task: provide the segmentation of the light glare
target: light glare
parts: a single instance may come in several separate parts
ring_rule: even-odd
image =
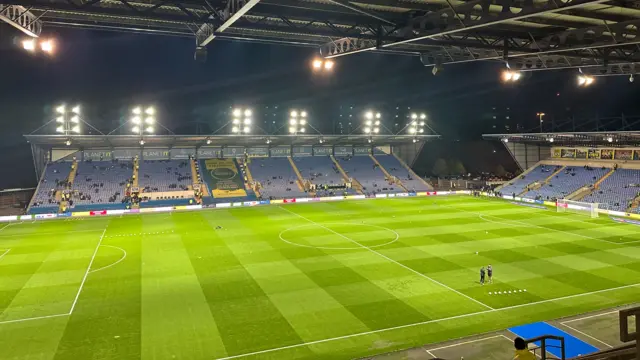
[[[34,39],[26,39],[28,40],[23,40],[22,43],[23,49],[28,51],[31,52],[35,51],[36,46],[35,41]]]
[[[54,49],[54,45],[52,40],[45,40],[40,43],[41,49],[44,52],[50,54],[52,53]]]

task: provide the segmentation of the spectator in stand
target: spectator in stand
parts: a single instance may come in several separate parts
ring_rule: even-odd
[[[526,341],[520,337],[518,337],[514,339],[515,355],[513,359],[514,360],[536,360],[536,356],[530,351],[528,350]]]

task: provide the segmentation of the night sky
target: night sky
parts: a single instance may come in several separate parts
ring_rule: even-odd
[[[501,133],[537,129],[536,112],[546,112],[545,121],[559,123],[571,116],[576,117],[578,124],[588,118],[640,114],[638,82],[629,83],[628,77],[599,78],[591,88],[577,88],[575,71],[540,72],[526,76],[516,85],[505,85],[498,80],[504,65],[497,63],[478,63],[446,66],[441,74],[433,76],[430,68],[423,67],[417,57],[364,53],[337,59],[334,72],[329,76],[319,76],[310,72],[310,62],[316,53],[316,49],[215,40],[208,48],[208,61],[204,64],[193,61],[194,39],[52,28],[45,28],[44,33],[57,39],[57,51],[53,57],[25,53],[16,44],[18,31],[0,23],[0,121],[2,125],[0,167],[12,169],[13,175],[0,178],[0,188],[36,186],[29,146],[21,135],[32,132],[52,118],[53,107],[61,103],[82,104],[84,119],[103,132],[108,133],[126,121],[131,107],[137,104],[152,104],[158,108],[158,121],[179,134],[211,134],[229,119],[229,106],[249,105],[254,109],[256,121],[269,132],[281,131],[288,108],[305,108],[310,114],[312,124],[324,133],[349,132],[359,125],[364,110],[370,108],[382,111],[385,126],[394,130],[397,116],[399,127],[404,126],[403,118],[411,111],[427,112],[430,126],[445,140],[427,146],[418,167],[428,172],[437,157],[454,158],[463,162],[469,171],[491,171],[500,162],[506,169],[513,166],[500,144],[485,143],[479,136],[483,133]]]

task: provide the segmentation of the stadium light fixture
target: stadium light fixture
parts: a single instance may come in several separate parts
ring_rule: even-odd
[[[56,125],[56,132],[67,135],[75,134],[79,134],[81,129],[80,126],[81,119],[79,113],[80,115],[80,105],[72,106],[70,113],[67,108],[65,104],[55,107],[55,113],[57,114],[55,118]]]
[[[56,128],[56,132],[60,133],[64,133],[64,126],[59,126]]]
[[[579,75],[578,78],[578,85],[581,86],[586,87],[591,85],[594,83],[595,79],[594,77],[586,75]]]
[[[611,143],[613,142],[613,138],[612,137],[608,137],[607,140],[610,144]]]
[[[146,128],[145,129],[146,132],[151,134],[152,133],[154,132],[154,128],[151,126],[149,126]]]
[[[140,131],[140,127],[139,126],[135,126],[132,128],[132,132],[137,133],[141,132]]]
[[[252,116],[252,110],[248,108],[235,108],[232,112],[232,123],[233,125],[231,129],[232,133],[239,135],[244,134],[248,134],[251,132]]]
[[[424,128],[426,124],[427,123],[423,120],[426,119],[426,114],[422,113],[421,114],[413,113],[410,116],[411,120],[408,125],[408,132],[413,135],[422,134],[425,132]],[[421,119],[420,121],[417,119]]]
[[[54,51],[55,46],[54,45],[53,40],[49,39],[40,42],[40,47],[43,52],[48,54],[52,54]]]
[[[61,105],[57,107],[56,108],[56,112],[60,114],[64,114],[66,112],[66,108],[65,105]]]
[[[304,110],[292,109],[289,113],[290,116],[289,121],[289,134],[294,135],[300,133],[306,133],[307,117],[308,113]]]
[[[24,50],[31,52],[35,52],[36,48],[36,43],[34,39],[26,39],[22,41],[22,46]]]
[[[60,123],[64,123],[64,116],[59,116],[56,118],[56,122]]]
[[[378,134],[380,131],[380,126],[381,122],[380,121],[381,115],[379,112],[368,110],[370,111],[365,112],[364,116],[365,120],[364,124],[365,126],[363,129],[364,133],[368,135],[374,134]],[[375,121],[372,119],[376,119]]]
[[[143,106],[136,106],[131,110],[132,116],[130,120],[134,125],[132,132],[137,134],[142,137],[145,133],[151,134],[154,132],[154,128],[152,125],[156,122],[155,116],[156,112],[155,108],[150,106],[143,109]]]
[[[501,140],[505,143],[508,143],[509,141],[509,139],[508,138],[504,138]]]
[[[80,132],[80,126],[78,125],[74,125],[76,126],[73,126],[71,130],[72,130],[72,132],[79,134]]]
[[[331,60],[326,60],[324,63],[324,69],[327,70],[332,70],[334,66],[334,62]]]
[[[312,68],[314,72],[331,72],[335,66],[335,62],[333,60],[317,58],[312,61]]]
[[[73,107],[71,111],[73,114],[80,115],[81,111],[81,109],[79,105],[77,105]]]
[[[132,113],[135,115],[141,115],[142,113],[142,111],[140,107],[136,107],[132,109]]]
[[[312,63],[313,69],[318,70],[320,70],[321,69],[323,65],[323,61],[319,59],[314,59]]]
[[[211,144],[211,140],[209,139],[207,139],[206,142],[207,145],[210,145]]]
[[[149,108],[145,109],[145,114],[152,116],[155,115],[155,108],[153,107],[147,107]]]
[[[142,147],[145,143],[145,142],[142,138],[139,142],[139,143]]]
[[[502,80],[505,82],[517,82],[521,77],[521,73],[517,71],[508,70],[508,69],[503,71],[502,76]]]
[[[71,140],[66,140],[65,144],[67,145],[65,146],[70,146],[71,144]]]
[[[80,119],[78,115],[75,115],[70,118],[70,120],[71,122],[77,124],[80,122]]]

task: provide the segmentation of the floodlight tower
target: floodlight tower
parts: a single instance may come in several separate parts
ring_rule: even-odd
[[[364,126],[363,130],[366,135],[377,134],[380,132],[381,117],[381,113],[369,110],[370,111],[365,112],[364,117],[365,119]]]
[[[69,110],[65,104],[56,107],[55,111],[56,113],[56,132],[67,136],[79,134],[81,130],[80,125],[81,120],[80,117],[80,112],[81,108],[78,104]],[[70,145],[70,141],[68,139],[67,143]]]
[[[412,135],[420,135],[424,133],[424,128],[426,124],[426,119],[427,117],[425,113],[421,113],[419,114],[415,113],[411,113],[410,116],[410,122],[408,128],[409,133]]]
[[[252,110],[248,108],[237,108],[232,111],[232,133],[238,135],[247,135],[251,132],[252,118]]]
[[[299,111],[297,110],[291,110],[289,116],[290,114],[289,121],[289,134],[293,135],[297,135],[299,133],[306,133],[307,117],[308,113],[304,110]]]
[[[135,134],[140,136],[140,145],[144,145],[144,134],[150,135],[154,133],[154,125],[156,121],[155,116],[156,113],[155,108],[150,106],[143,110],[142,106],[137,106],[132,109],[131,123],[133,123],[132,132]]]

